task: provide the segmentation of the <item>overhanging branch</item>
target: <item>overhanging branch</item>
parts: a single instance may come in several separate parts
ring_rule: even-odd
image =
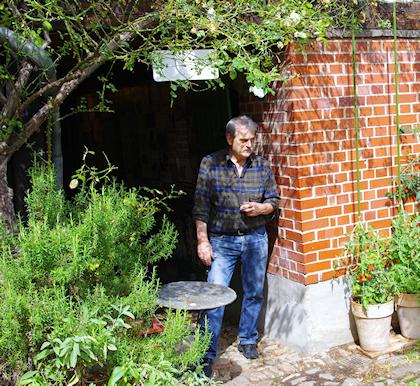
[[[107,54],[115,52],[120,47],[123,42],[131,42],[137,34],[136,30],[142,30],[152,23],[156,18],[159,13],[152,13],[145,18],[132,25],[130,31],[118,33],[100,50],[97,57],[93,58],[80,69],[74,72],[70,79],[61,84],[60,88],[56,94],[36,112],[28,122],[26,122],[21,132],[12,135],[8,141],[8,153],[11,155],[27,142],[31,136],[35,133],[46,120],[50,111],[60,106],[68,96],[72,92],[87,78],[106,62],[114,58]]]

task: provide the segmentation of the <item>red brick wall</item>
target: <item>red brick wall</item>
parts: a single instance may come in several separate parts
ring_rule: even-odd
[[[249,114],[261,123],[260,140],[262,151],[271,161],[281,195],[283,211],[278,225],[278,236],[269,264],[269,272],[307,285],[332,279],[334,260],[340,252],[347,233],[353,228],[357,218],[357,192],[355,160],[355,140],[353,100],[353,78],[351,41],[347,39],[330,41],[327,46],[317,42],[306,49],[306,54],[290,51],[288,55],[291,71],[301,75],[285,85],[279,86],[275,96],[260,100],[246,94],[241,101],[241,111]],[[393,176],[397,176],[393,40],[388,38],[376,39],[358,39],[357,45],[358,99],[360,107],[360,152],[362,219],[386,234],[395,213],[395,204],[384,195],[393,188]],[[410,130],[420,125],[420,41],[413,39],[400,39],[398,43],[400,110],[400,125]],[[413,134],[402,134],[401,139],[402,155],[420,153],[420,137]],[[408,208],[414,211],[414,204],[410,203]]]

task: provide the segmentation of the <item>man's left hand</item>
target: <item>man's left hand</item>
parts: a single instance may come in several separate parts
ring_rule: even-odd
[[[271,213],[274,209],[272,205],[268,203],[246,202],[244,202],[240,207],[241,212],[243,212],[246,216],[253,217],[261,215],[266,215]]]

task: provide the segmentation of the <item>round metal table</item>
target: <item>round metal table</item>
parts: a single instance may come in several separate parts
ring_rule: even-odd
[[[184,309],[190,311],[197,311],[211,309],[227,305],[233,302],[237,297],[236,293],[233,289],[221,285],[198,281],[180,281],[163,285],[160,290],[158,297],[158,304],[163,307],[178,309]]]

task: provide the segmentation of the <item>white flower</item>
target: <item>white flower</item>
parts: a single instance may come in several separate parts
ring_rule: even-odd
[[[301,16],[297,13],[294,11],[290,14],[289,19],[295,22],[296,24],[301,20]]]
[[[78,181],[77,179],[73,179],[71,180],[69,185],[70,189],[75,189],[78,185]]]
[[[301,18],[301,17],[297,12],[293,11],[292,12],[288,17],[286,17],[284,22],[285,26],[289,27],[293,27],[297,25],[300,22]]]
[[[257,97],[262,98],[264,97],[266,93],[265,93],[264,89],[263,89],[259,87],[254,86],[250,86],[249,88],[249,92],[254,94]]]
[[[210,7],[207,11],[207,14],[210,21],[211,19],[211,21],[215,19],[215,12],[214,8]]]
[[[305,32],[301,31],[297,31],[294,33],[294,37],[299,38],[305,39],[307,38],[307,34]]]

